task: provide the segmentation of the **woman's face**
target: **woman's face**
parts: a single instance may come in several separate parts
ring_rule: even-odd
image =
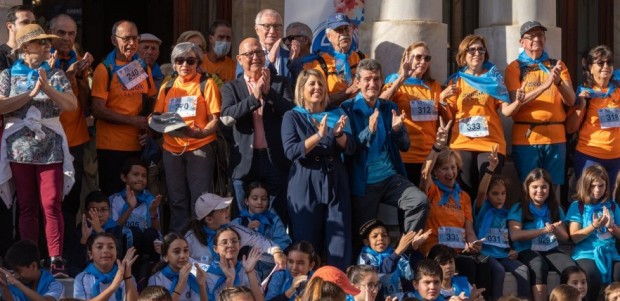
[[[291,250],[288,255],[287,259],[288,263],[287,266],[292,276],[295,277],[299,275],[307,275],[310,270],[314,267],[314,263],[311,260],[310,255],[296,250]]]
[[[590,66],[590,71],[596,82],[597,81],[604,80],[608,80],[612,77],[613,73],[613,59],[605,57],[599,57],[595,58]]]
[[[27,59],[34,59],[37,61],[43,61],[48,59],[50,55],[51,43],[50,39],[37,39],[25,43],[23,47],[24,47],[24,53]]]
[[[438,181],[444,185],[452,188],[457,178],[458,172],[458,166],[454,157],[450,156],[448,160],[441,165],[434,168],[434,174]]]
[[[326,87],[324,87],[321,81],[315,76],[311,75],[308,79],[304,85],[303,89],[303,95],[305,103],[307,108],[314,108],[319,105],[324,98],[326,91]]]
[[[175,239],[170,245],[166,253],[163,258],[169,265],[173,271],[177,272],[181,270],[181,268],[187,264],[189,259],[189,247],[186,241],[182,239]]]
[[[543,178],[530,182],[528,186],[528,193],[530,198],[534,204],[538,206],[542,206],[545,202],[549,194],[550,186]]]
[[[203,45],[202,39],[201,39],[197,36],[191,36],[187,41],[195,44],[200,47],[203,51],[206,50],[206,45]]]
[[[379,280],[378,274],[373,272],[374,273],[367,273],[362,279],[359,283],[353,285],[360,290],[360,294],[356,295],[356,298],[356,300],[373,301],[376,299],[378,292],[381,288],[381,284]],[[369,297],[366,299],[366,295]],[[361,297],[359,300],[357,297]]]
[[[197,72],[198,59],[193,51],[190,51],[185,54],[181,56],[176,57],[174,63],[174,67],[177,72],[179,76],[186,77],[195,75]]]
[[[577,288],[580,293],[580,298],[585,298],[587,293],[588,285],[586,280],[586,276],[583,272],[580,272],[576,273],[572,273],[568,278],[567,284],[576,288]]]
[[[411,67],[413,71],[412,75],[416,78],[421,79],[424,74],[427,70],[430,64],[430,55],[428,50],[423,46],[419,46],[414,48],[410,54],[411,60]]]
[[[95,239],[90,250],[88,255],[98,269],[104,272],[111,270],[115,263],[117,257],[117,253],[115,241],[110,237],[102,236]]]
[[[472,70],[480,70],[484,62],[485,55],[486,53],[486,49],[480,40],[476,40],[476,41],[469,45],[465,58],[468,68]]]
[[[240,248],[240,242],[239,238],[237,234],[231,230],[228,230],[220,233],[216,242],[216,251],[220,257],[230,260],[234,260],[237,258]]]
[[[602,179],[598,178],[591,182],[590,187],[590,195],[592,199],[593,202],[598,202],[601,197],[605,194],[606,190],[606,182]]]

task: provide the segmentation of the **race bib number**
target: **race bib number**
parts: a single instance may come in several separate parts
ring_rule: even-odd
[[[452,248],[457,248],[461,249],[465,248],[465,231],[463,228],[453,227],[439,227],[438,232],[438,239],[440,244],[445,245]]]
[[[598,113],[599,119],[601,126],[602,129],[611,128],[615,128],[620,127],[620,108],[600,108],[599,110],[598,108]]]
[[[437,120],[437,112],[434,101],[430,100],[410,100],[411,116],[412,121],[432,121]]]
[[[495,246],[501,248],[508,248],[510,247],[508,243],[508,229],[490,228],[487,234],[486,239],[486,240],[482,243],[486,245]]]
[[[144,70],[141,65],[139,61],[135,60],[127,64],[117,71],[115,71],[121,82],[127,90],[130,90],[141,82],[148,78],[148,74]]]
[[[174,112],[178,113],[182,117],[196,117],[197,96],[185,96],[183,97],[170,99],[168,107],[168,112]]]
[[[459,124],[459,130],[460,134],[469,137],[473,138],[480,137],[485,137],[489,136],[489,132],[487,120],[484,116],[472,116],[472,117],[460,119]]]
[[[546,234],[535,238],[532,241],[532,245],[531,250],[536,251],[548,251],[558,246],[557,237],[553,234]]]

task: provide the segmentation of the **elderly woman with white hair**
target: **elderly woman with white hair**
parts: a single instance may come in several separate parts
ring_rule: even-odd
[[[170,226],[172,231],[180,233],[186,219],[193,215],[196,200],[203,192],[213,192],[213,177],[215,165],[214,145],[217,138],[216,133],[220,111],[221,95],[218,87],[212,78],[198,71],[197,67],[202,63],[203,55],[202,49],[194,43],[188,42],[181,42],[176,45],[171,54],[171,61],[178,76],[170,80],[160,89],[153,114],[170,112],[177,113],[185,120],[187,127],[170,134],[164,134],[163,153],[163,159],[171,216]]]
[[[70,190],[74,182],[72,161],[65,134],[59,119],[62,110],[71,111],[77,108],[77,100],[71,89],[71,85],[62,70],[51,67],[46,61],[50,56],[51,40],[60,37],[46,34],[38,24],[30,24],[20,29],[16,35],[17,47],[15,51],[18,57],[14,64],[0,74],[0,114],[3,114],[5,123],[1,141],[0,168],[0,194],[9,207],[16,190],[19,212],[19,230],[21,239],[39,241],[39,211],[42,207],[48,250],[51,260],[51,270],[55,277],[66,277],[66,270],[62,259],[64,224],[61,208],[61,200]]]

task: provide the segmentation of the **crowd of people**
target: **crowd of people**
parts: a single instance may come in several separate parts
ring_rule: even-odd
[[[7,13],[8,42],[0,46],[0,112],[4,120],[0,152],[1,244],[0,292],[5,300],[56,300],[72,295],[75,300],[452,300],[620,300],[620,207],[620,140],[616,141],[620,127],[620,75],[614,75],[612,50],[606,45],[594,46],[581,60],[585,80],[575,91],[566,65],[545,52],[546,28],[536,20],[522,23],[519,42],[523,50],[502,75],[491,61],[484,36],[468,35],[461,41],[455,59],[459,69],[443,83],[430,77],[431,51],[422,40],[405,47],[397,74],[384,74],[380,63],[353,47],[353,24],[344,13],[331,14],[326,23],[330,50],[310,53],[312,30],[298,21],[284,28],[281,15],[271,8],[258,11],[255,22],[256,37],[242,39],[235,59],[230,59],[232,28],[226,20],[213,22],[206,37],[199,31],[186,31],[177,38],[168,64],[157,64],[162,41],[151,33],[141,33],[129,19],[115,22],[110,36],[114,49],[96,65],[93,56],[76,48],[77,24],[68,14],[55,16],[44,31],[28,6],[14,6]],[[95,140],[98,188],[80,197],[86,178],[84,165],[90,138]],[[524,197],[512,200],[504,170],[509,143]],[[566,209],[560,203],[557,187],[565,184],[567,155],[573,158],[576,182]],[[389,222],[377,219],[381,203],[398,208],[398,236],[391,242]],[[512,141],[506,141],[500,114],[513,120]],[[503,292],[506,272],[516,279],[517,292]],[[547,288],[549,271],[560,273],[562,286]],[[74,277],[74,292],[65,292],[58,278]],[[575,150],[567,144],[567,133],[577,136]]]

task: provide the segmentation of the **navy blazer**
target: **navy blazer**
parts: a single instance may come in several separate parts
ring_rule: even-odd
[[[252,164],[254,131],[252,112],[261,106],[260,101],[250,94],[245,80],[243,76],[225,84],[221,89],[222,99],[221,122],[227,126],[233,126],[233,132],[234,144],[231,149],[229,160],[229,166],[232,171],[232,178],[241,179],[248,175]],[[270,91],[264,97],[263,120],[265,135],[268,147],[267,151],[272,165],[281,171],[284,175],[288,174],[291,164],[284,154],[281,136],[281,126],[284,113],[295,106],[292,96],[290,85],[286,78],[271,73]]]

